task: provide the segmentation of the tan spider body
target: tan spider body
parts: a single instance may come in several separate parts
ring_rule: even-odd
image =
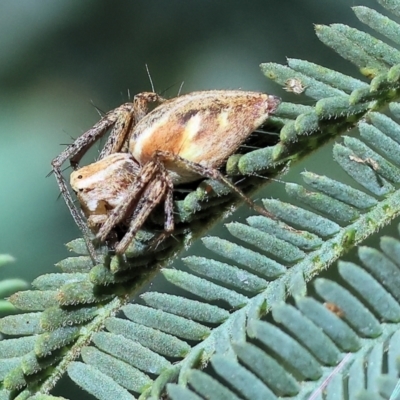
[[[76,191],[90,229],[97,233],[97,238],[104,241],[115,227],[122,222],[129,220],[129,227],[124,237],[116,247],[116,253],[123,253],[154,207],[164,200],[166,213],[165,230],[168,235],[173,229],[173,189],[175,185],[205,177],[222,181],[252,206],[256,207],[239,189],[217,170],[238,148],[256,128],[260,126],[277,107],[281,101],[276,97],[254,91],[215,91],[195,92],[166,101],[154,93],[142,93],[135,96],[133,103],[127,103],[108,113],[96,125],[81,136],[52,162],[54,172],[65,200],[76,222],[85,233],[86,225],[79,212],[74,205],[61,173],[61,166],[68,158],[74,170],[89,147],[112,127],[110,135],[100,155],[99,161],[77,170],[71,174],[71,186]],[[147,114],[147,107],[149,102],[161,102],[159,106]],[[91,243],[87,241],[91,255],[95,254]],[[269,215],[264,209],[258,209],[262,214]]]
[[[125,198],[127,189],[132,184],[139,174],[140,167],[133,159],[131,155],[127,153],[114,153],[96,162],[72,172],[70,178],[70,182],[72,189],[76,192],[78,200],[85,215],[89,226],[93,231],[97,231],[102,224],[104,224],[111,210],[115,209]]]
[[[186,160],[211,168],[218,168],[229,156],[235,152],[251,133],[265,121],[268,116],[279,105],[276,97],[260,93],[237,91],[207,91],[205,92],[195,92],[166,101],[139,121],[133,129],[129,144],[129,151],[138,162],[143,165],[154,158],[155,149],[178,156]],[[188,169],[184,167],[179,168],[174,161],[165,161],[164,164],[175,184],[186,182],[198,179],[198,175],[189,173]]]

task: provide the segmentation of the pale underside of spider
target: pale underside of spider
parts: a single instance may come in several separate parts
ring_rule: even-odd
[[[115,248],[117,254],[123,253],[152,210],[161,202],[165,201],[165,234],[171,233],[174,229],[173,206],[173,190],[175,185],[196,180],[205,177],[221,181],[261,213],[271,216],[266,210],[259,208],[228,179],[218,169],[238,148],[254,130],[264,123],[270,114],[274,112],[280,103],[280,99],[274,96],[256,92],[221,90],[213,91],[195,92],[167,100],[152,92],[141,93],[135,96],[133,102],[124,104],[108,113],[96,124],[77,139],[52,161],[52,167],[62,194],[76,223],[83,232],[91,255],[95,259],[95,250],[88,238],[88,227],[95,232],[98,239],[103,242],[115,227],[122,222],[130,221],[125,235]],[[110,134],[99,156],[99,161],[79,169],[78,163],[90,147],[110,129]],[[76,207],[61,172],[61,165],[68,160],[75,171],[71,174],[71,185],[76,193],[87,221]],[[148,105],[155,102],[161,104],[148,113]]]

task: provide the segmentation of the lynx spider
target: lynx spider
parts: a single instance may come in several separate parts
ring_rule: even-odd
[[[236,151],[243,141],[273,113],[280,103],[280,98],[262,93],[236,90],[216,90],[214,91],[194,92],[167,100],[153,92],[144,92],[136,95],[132,103],[126,103],[109,112],[95,125],[79,137],[58,156],[52,162],[52,167],[63,197],[75,221],[84,234],[91,256],[95,258],[95,250],[89,238],[88,227],[81,211],[75,205],[61,171],[61,167],[68,158],[74,171],[71,175],[71,181],[77,188],[76,182],[84,176],[84,168],[93,168],[85,173],[89,176],[113,165],[112,157],[122,153],[129,160],[131,170],[129,179],[124,181],[123,199],[116,204],[110,206],[107,215],[103,214],[96,238],[104,241],[116,225],[132,216],[128,231],[116,247],[116,253],[123,253],[149,214],[164,199],[166,216],[164,229],[167,234],[174,230],[173,206],[173,189],[175,185],[196,180],[205,177],[221,181],[260,213],[271,216],[267,211],[257,206],[239,189],[218,170],[225,160]],[[97,162],[78,170],[78,163],[90,147],[110,129],[111,131]],[[149,103],[161,103],[155,108],[148,113]],[[107,183],[99,178],[98,187]],[[80,199],[81,206],[87,206],[84,199]],[[114,169],[121,172],[124,167]],[[77,190],[86,190],[83,186]]]

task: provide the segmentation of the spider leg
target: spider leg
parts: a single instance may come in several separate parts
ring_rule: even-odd
[[[174,213],[173,198],[173,194],[174,186],[171,178],[163,166],[163,172],[160,179],[165,180],[166,184],[166,191],[164,203],[164,211],[165,215],[164,226],[164,231],[156,236],[149,245],[150,248],[157,249],[158,245],[161,243],[171,235],[175,228]]]
[[[118,121],[125,120],[125,116],[132,113],[132,104],[128,103],[108,113],[96,124],[78,138],[58,156],[51,161],[52,168],[56,178],[60,191],[75,222],[83,233],[91,257],[95,260],[95,251],[90,239],[90,234],[82,213],[75,205],[64,178],[61,169],[63,163],[69,159],[71,165],[74,169],[78,166],[78,162],[92,145],[107,132],[108,129]],[[116,136],[114,128],[111,137]],[[112,145],[109,145],[109,148],[114,147]]]
[[[244,200],[245,202],[257,212],[265,216],[276,220],[275,216],[263,208],[257,205],[241,190],[234,184],[216,168],[204,166],[200,164],[192,162],[177,155],[170,152],[160,151],[156,151],[156,158],[162,161],[162,160],[173,161],[173,162],[189,171],[193,172],[199,175],[222,182],[234,193]]]
[[[83,234],[91,257],[95,260],[96,256],[95,250],[90,238],[90,232],[86,223],[82,211],[75,206],[73,199],[69,191],[61,170],[62,164],[68,160],[73,169],[77,169],[79,161],[94,143],[103,136],[112,127],[110,134],[99,156],[100,159],[117,152],[127,152],[130,133],[132,132],[132,126],[147,114],[149,103],[166,101],[156,93],[148,93],[142,93],[135,96],[133,103],[127,103],[109,112],[96,124],[78,138],[58,156],[52,160],[52,168],[62,195],[76,223]],[[103,228],[103,237],[107,236],[111,230],[120,221],[110,218]],[[146,185],[148,181],[140,180],[137,190],[133,192],[133,198],[136,198],[138,193]],[[126,208],[121,211],[126,213]]]
[[[134,116],[130,122],[130,126],[137,124],[142,118],[148,114],[149,110],[149,103],[161,103],[167,100],[165,99],[154,92],[143,92],[134,96],[133,103],[132,101],[133,108],[131,116]],[[133,130],[128,128],[129,134],[125,138],[122,145],[118,151],[125,152],[129,152],[129,144],[130,136]],[[100,159],[106,155],[110,154],[114,151],[108,152],[106,148],[108,144],[106,144],[103,149],[100,155]],[[112,135],[111,133],[110,137],[111,139]]]
[[[134,116],[134,108],[131,103],[128,108],[120,111],[118,116],[103,148],[98,157],[99,160],[111,154],[122,151],[123,148],[127,140],[132,127],[135,123]],[[113,110],[115,111],[119,109]]]
[[[148,112],[149,107],[147,106],[151,103],[162,103],[167,100],[162,97],[154,92],[143,92],[134,96],[133,103],[135,119],[135,123],[139,122]]]
[[[112,111],[111,114],[116,112],[119,114],[116,119],[112,130],[100,154],[98,159],[101,159],[111,154],[118,152],[128,152],[129,135],[132,127],[148,113],[148,105],[155,102],[160,103],[164,102],[166,100],[154,92],[143,92],[134,96],[133,103],[128,103]]]
[[[162,175],[159,175],[148,184],[140,198],[140,199],[134,211],[129,228],[125,235],[116,247],[116,253],[120,254],[124,253],[134,237],[155,207],[162,201],[167,191],[168,194],[169,189],[167,181],[162,178]]]
[[[144,197],[141,193],[149,183],[153,180],[160,168],[160,163],[151,161],[144,165],[136,179],[132,183],[126,190],[126,196],[125,200],[120,202],[118,206],[113,209],[106,221],[101,227],[95,237],[101,241],[104,241],[113,228],[129,215],[138,199]]]
[[[165,173],[164,174],[164,178],[166,182],[167,186],[166,196],[165,201],[164,207],[165,215],[164,229],[164,233],[168,234],[168,235],[174,231],[174,215],[173,198],[173,194],[174,186],[172,180],[164,168]]]

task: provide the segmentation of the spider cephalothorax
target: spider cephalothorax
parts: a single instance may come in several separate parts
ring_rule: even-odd
[[[92,231],[97,231],[105,223],[111,211],[117,207],[125,199],[127,190],[139,175],[139,166],[129,153],[114,153],[96,162],[72,172],[70,178],[70,183],[71,187],[75,193],[83,211],[87,219],[88,225]]]
[[[189,182],[205,177],[222,181],[254,207],[253,203],[217,169],[234,153],[247,137],[273,113],[281,102],[277,97],[256,92],[220,90],[214,91],[195,92],[166,101],[155,93],[143,93],[136,95],[132,103],[127,103],[109,112],[96,124],[53,160],[52,165],[63,196],[75,220],[84,233],[87,231],[86,224],[73,202],[61,173],[61,166],[68,158],[75,171],[79,161],[89,148],[112,127],[110,135],[99,157],[99,161],[72,173],[71,184],[77,194],[91,229],[96,232],[97,238],[104,241],[115,226],[129,218],[130,224],[125,235],[116,247],[116,253],[123,253],[131,240],[155,206],[164,200],[166,215],[164,230],[168,233],[174,229],[172,194],[174,186],[184,182]],[[148,105],[152,102],[162,103],[147,114]],[[88,242],[90,252],[95,255],[92,245]],[[261,213],[268,214],[264,209],[258,209]]]

